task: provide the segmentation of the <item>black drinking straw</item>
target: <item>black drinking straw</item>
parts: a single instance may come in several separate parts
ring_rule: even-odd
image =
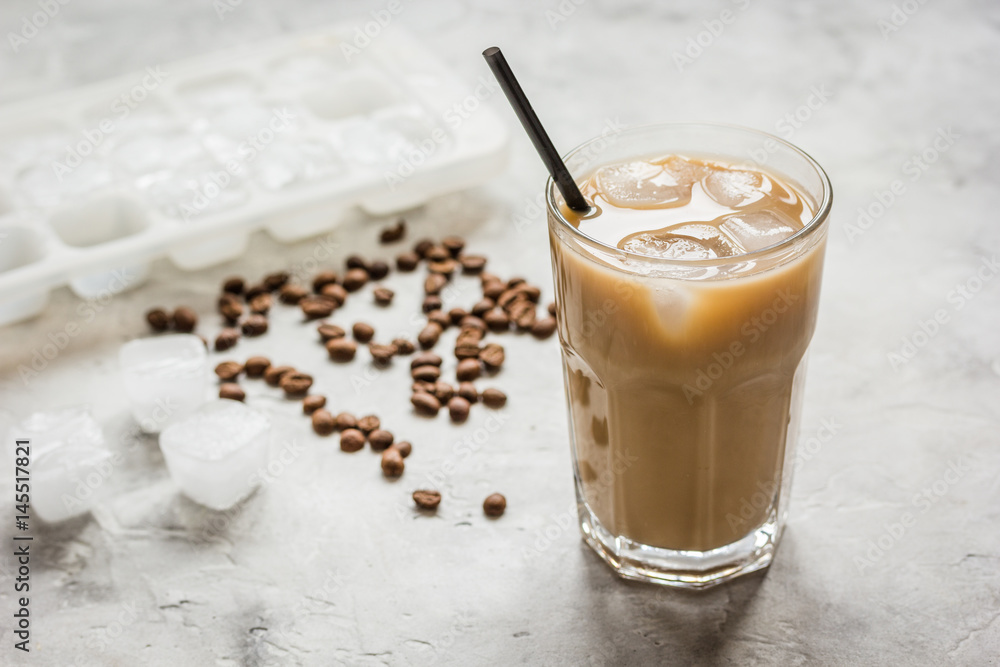
[[[499,48],[494,46],[484,50],[483,55],[511,105],[570,209],[583,214],[590,211],[591,207],[582,194],[556,150],[543,127]]]

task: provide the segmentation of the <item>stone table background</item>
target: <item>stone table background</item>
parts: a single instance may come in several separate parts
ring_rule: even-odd
[[[108,480],[99,516],[37,531],[32,590],[33,653],[17,656],[5,631],[0,663],[59,665],[364,665],[481,664],[996,665],[1000,654],[1000,284],[993,263],[998,252],[1000,5],[983,1],[801,3],[542,0],[498,3],[447,1],[403,3],[394,21],[414,32],[461,73],[471,89],[488,71],[478,53],[491,43],[503,46],[558,146],[564,150],[600,132],[606,123],[694,119],[739,123],[779,133],[805,148],[829,171],[837,192],[820,319],[812,350],[800,455],[787,534],[771,571],[698,595],[620,581],[581,543],[571,519],[572,491],[556,342],[507,336],[509,365],[493,382],[512,397],[499,425],[479,406],[464,427],[409,417],[403,365],[367,380],[364,361],[349,367],[361,384],[334,370],[289,310],[278,312],[269,336],[239,344],[232,357],[259,352],[319,370],[318,384],[337,408],[377,412],[416,447],[401,481],[385,483],[370,452],[347,456],[311,433],[297,406],[270,398],[253,384],[249,401],[273,410],[289,456],[267,486],[231,514],[211,514],[176,495],[153,440],[133,437],[114,360],[120,343],[146,333],[141,314],[147,306],[191,304],[207,316],[223,275],[258,275],[302,262],[323,242],[371,253],[378,222],[359,217],[320,240],[285,246],[258,234],[245,258],[209,270],[186,274],[161,261],[146,286],[115,298],[87,322],[67,289],[58,290],[42,318],[0,330],[0,405],[11,414],[89,401],[123,460]],[[75,1],[69,3],[17,53],[0,47],[0,98],[6,101],[96,80],[221,47],[369,15],[385,2],[241,2],[221,17],[210,2]],[[495,273],[526,276],[551,294],[545,226],[529,209],[543,185],[543,169],[523,136],[512,131],[511,163],[490,186],[438,199],[411,215],[412,237],[458,232],[491,257]],[[37,379],[24,385],[16,372],[50,332],[79,321],[82,331]],[[407,495],[451,463],[455,468],[440,485],[447,498],[436,518],[413,517]],[[5,36],[39,5],[20,0],[0,5],[0,25]],[[484,520],[478,504],[493,489],[506,493],[510,509],[500,521]],[[337,321],[366,317],[388,328],[402,309],[376,315],[356,301]],[[2,561],[0,609],[13,610],[10,560]],[[906,191],[882,211],[874,203],[899,178]],[[920,336],[921,325],[942,310],[948,320],[930,336]],[[420,288],[415,278],[395,281],[401,301]],[[504,101],[496,94],[485,102],[515,126]],[[930,151],[940,130],[953,137],[940,153]],[[467,437],[483,442],[471,456],[457,444]],[[707,31],[726,9],[728,22],[714,38]],[[907,512],[915,518],[902,532],[894,527]],[[928,151],[922,168],[907,161]],[[874,213],[859,224],[859,206]]]

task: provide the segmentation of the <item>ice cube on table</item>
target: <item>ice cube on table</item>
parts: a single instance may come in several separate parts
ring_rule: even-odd
[[[206,346],[199,337],[191,334],[175,334],[134,340],[124,344],[120,350],[119,359],[125,386],[133,416],[145,433],[159,433],[171,422],[188,415],[204,402],[208,368]]]
[[[601,167],[597,172],[597,184],[609,203],[621,207],[653,207],[676,206],[688,202],[691,194],[691,185],[678,185],[671,176],[665,173],[662,166],[642,161]]]
[[[89,510],[98,491],[113,471],[112,454],[107,448],[101,427],[85,407],[73,407],[47,412],[37,412],[9,430],[7,439],[11,463],[17,464],[16,440],[29,439],[29,466],[23,466],[30,470],[30,496],[32,509],[39,518],[48,523],[56,523],[85,513]]]
[[[727,257],[741,254],[742,250],[718,229],[712,225],[693,223],[685,223],[654,232],[643,232],[631,235],[624,239],[621,246],[624,250],[654,257],[687,260],[703,260]]]
[[[727,215],[720,224],[720,228],[748,252],[753,252],[775,244],[795,233],[801,226],[780,213],[766,210]]]
[[[739,208],[753,203],[763,198],[769,190],[770,180],[760,173],[751,171],[731,169],[717,169],[710,172],[703,181],[705,190],[710,197],[720,204],[732,208]]]
[[[270,430],[270,420],[267,415],[240,402],[220,399],[206,404],[189,416],[167,427],[160,435],[160,445],[170,474],[184,494],[196,502],[215,510],[228,509],[247,496],[260,484],[261,476],[257,473],[267,465]]]

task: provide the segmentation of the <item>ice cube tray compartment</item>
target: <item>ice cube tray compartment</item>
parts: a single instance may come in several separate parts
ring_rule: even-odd
[[[353,23],[172,63],[82,88],[0,107],[0,286],[0,325],[35,315],[44,308],[50,288],[67,283],[81,297],[133,288],[145,280],[152,258],[165,255],[180,268],[195,270],[235,258],[246,250],[249,232],[262,228],[279,241],[294,242],[335,227],[355,206],[382,215],[418,205],[433,197],[485,182],[502,168],[506,158],[507,129],[491,111],[482,108],[457,124],[447,111],[474,92],[401,29],[389,27],[367,49],[346,59],[340,45],[352,39]]]

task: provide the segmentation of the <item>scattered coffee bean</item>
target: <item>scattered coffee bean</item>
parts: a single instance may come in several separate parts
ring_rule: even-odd
[[[336,283],[338,279],[336,272],[330,271],[322,271],[314,276],[312,283],[313,291],[316,293],[320,293],[325,286]]]
[[[430,294],[425,297],[422,303],[422,311],[425,313],[430,313],[436,310],[440,310],[442,308],[443,304],[442,298],[436,294]]]
[[[504,284],[498,281],[493,281],[483,284],[483,296],[495,300],[499,299],[503,295],[506,290]]]
[[[440,492],[432,490],[418,490],[413,492],[412,497],[414,502],[418,508],[425,510],[435,510],[440,504],[442,497]]]
[[[471,311],[473,315],[482,318],[483,315],[491,311],[496,305],[494,301],[490,299],[484,298],[478,302],[473,306]]]
[[[402,272],[406,272],[413,271],[419,263],[420,258],[416,253],[410,252],[404,252],[397,256],[396,261],[397,269]]]
[[[490,408],[497,409],[502,407],[506,404],[507,398],[505,393],[495,388],[488,388],[483,391],[481,397],[483,404]]]
[[[403,338],[397,338],[392,341],[392,345],[396,348],[396,353],[405,356],[414,353],[415,347],[411,341]]]
[[[435,393],[436,383],[428,381],[416,380],[411,385],[411,392],[415,393],[422,392],[434,394]]]
[[[357,429],[358,421],[356,417],[352,414],[347,412],[341,412],[335,417],[336,424],[336,428],[341,431],[351,429]]]
[[[303,410],[304,414],[312,414],[326,405],[326,397],[318,394],[312,394],[303,399]],[[332,416],[328,411],[327,413],[332,424],[333,418]]]
[[[474,385],[470,382],[460,382],[457,394],[471,404],[478,402],[478,394]]]
[[[467,274],[473,274],[481,272],[486,265],[487,261],[485,257],[478,255],[461,255],[459,260],[463,268],[463,272]]]
[[[294,368],[290,366],[276,366],[270,365],[264,372],[263,376],[266,383],[271,386],[276,387],[280,385],[281,380],[285,374],[295,372]]]
[[[442,239],[442,246],[447,249],[452,257],[458,257],[465,246],[465,240],[457,236],[449,236]]]
[[[249,308],[252,313],[263,315],[268,313],[272,305],[272,298],[270,294],[265,292],[254,297],[249,303]]]
[[[266,275],[263,281],[264,287],[270,291],[275,291],[281,289],[289,280],[290,276],[289,272],[281,271]]]
[[[349,428],[342,431],[340,437],[340,447],[342,451],[351,453],[359,451],[363,448],[366,440],[365,435],[359,430],[353,428]]]
[[[479,359],[462,359],[458,364],[456,371],[456,376],[459,381],[471,381],[476,379],[480,376],[481,370]]]
[[[504,514],[506,506],[506,498],[501,494],[495,493],[490,495],[484,500],[483,507],[484,512],[487,516],[494,517],[498,517]]]
[[[220,385],[219,394],[219,398],[240,401],[245,401],[245,392],[238,384],[231,382],[227,382]]]
[[[435,295],[440,293],[440,292],[447,283],[447,278],[439,273],[433,273],[428,275],[424,283],[424,292],[428,295]]]
[[[506,284],[507,289],[511,289],[525,283],[527,281],[522,277],[511,277]]]
[[[442,246],[436,245],[428,249],[424,257],[431,262],[439,262],[451,258],[450,252]]]
[[[473,315],[469,315],[461,320],[460,326],[463,328],[474,328],[485,333],[487,329],[485,322],[480,318]]]
[[[174,329],[183,333],[191,333],[196,327],[198,319],[197,314],[190,308],[183,306],[176,308],[172,315],[172,320]]]
[[[311,412],[311,421],[313,430],[320,436],[329,436],[334,432],[336,424],[332,414],[327,410],[322,408],[318,408]]]
[[[237,322],[244,312],[244,306],[237,297],[228,293],[224,293],[219,299],[217,306],[219,313],[231,324]]]
[[[505,331],[509,329],[509,319],[506,313],[502,309],[496,308],[484,314],[483,318],[488,328],[492,331]]]
[[[373,327],[367,323],[357,322],[352,326],[352,334],[357,341],[363,343],[367,343],[371,341],[375,335],[375,331]]]
[[[556,331],[556,319],[551,316],[534,322],[531,328],[531,334],[537,338],[541,339],[545,339],[551,336]]]
[[[496,301],[497,305],[504,309],[509,311],[516,301],[526,301],[525,297],[516,289],[509,289],[504,292],[501,295]]]
[[[469,415],[470,407],[470,402],[460,396],[453,396],[448,403],[449,414],[453,422],[458,423],[462,423],[466,421]]]
[[[390,289],[384,287],[374,288],[373,293],[375,303],[382,306],[387,306],[391,304],[395,293]]]
[[[250,337],[262,335],[268,331],[268,319],[263,315],[257,314],[253,314],[243,321],[241,328],[244,335]]]
[[[327,341],[326,348],[330,359],[336,362],[348,362],[354,359],[356,354],[357,346],[355,342],[346,338],[338,338]]]
[[[412,450],[412,444],[407,441],[400,441],[392,444],[392,447],[396,449],[400,454],[401,457],[405,459],[411,454]]]
[[[551,316],[555,317],[557,311],[555,302],[550,302],[547,307],[548,312]]]
[[[225,328],[219,332],[214,341],[214,349],[217,351],[224,351],[234,347],[237,343],[240,336],[239,331],[233,328]]]
[[[432,241],[428,239],[422,239],[414,245],[413,251],[420,257],[424,258],[429,250],[435,246]]]
[[[160,308],[156,308],[149,310],[146,314],[146,320],[152,329],[159,332],[166,331],[170,325],[170,317],[164,309]]]
[[[293,305],[298,304],[300,300],[309,294],[308,290],[303,286],[296,284],[286,284],[281,288],[279,297],[282,302],[286,304]]]
[[[471,359],[477,359],[480,353],[478,342],[471,340],[459,340],[456,344],[454,352],[456,358],[460,360]]]
[[[376,429],[368,434],[368,441],[374,451],[380,451],[384,450],[393,444],[394,437],[392,433],[383,429]]]
[[[393,225],[383,228],[380,233],[380,243],[385,244],[392,243],[401,240],[405,234],[406,227],[406,223],[404,219],[400,218]]]
[[[368,264],[364,258],[357,254],[353,254],[346,257],[345,264],[348,269],[362,269],[367,275],[368,271]]]
[[[430,393],[426,392],[418,391],[411,396],[411,402],[418,413],[430,416],[436,416],[440,409],[441,405],[437,398]]]
[[[380,428],[381,424],[380,419],[374,415],[367,415],[358,419],[358,429],[367,434],[375,430]]]
[[[248,358],[244,366],[247,377],[252,378],[258,378],[262,377],[271,364],[270,360],[262,356],[255,356]]]
[[[369,351],[375,364],[379,366],[386,366],[390,363],[392,358],[396,353],[396,347],[390,344],[369,343]]]
[[[383,451],[381,463],[382,470],[384,475],[391,478],[398,477],[404,473],[405,465],[403,458],[395,448],[390,448]]]
[[[411,361],[411,370],[420,366],[424,366],[428,365],[441,367],[443,361],[441,357],[435,353],[431,352],[422,352]]]
[[[443,330],[449,327],[451,323],[447,314],[442,310],[434,310],[426,314],[428,321],[438,324],[441,328]]]
[[[324,322],[317,326],[317,330],[321,338],[324,343],[331,340],[345,337],[346,333],[342,327],[334,324]]]
[[[245,289],[243,296],[246,302],[248,303],[255,297],[268,292],[267,288],[262,284],[256,284]]]
[[[531,285],[523,285],[519,287],[520,292],[524,295],[532,302],[537,304],[540,299],[541,291],[537,286]]]
[[[479,353],[479,358],[485,365],[488,369],[493,370],[499,369],[504,362],[505,358],[504,348],[500,345],[495,343],[487,343]]]
[[[441,261],[433,261],[428,264],[428,270],[433,274],[439,274],[447,277],[453,274],[457,267],[457,263],[451,259],[446,259]]]
[[[222,287],[222,291],[235,295],[242,295],[245,289],[245,282],[243,278],[238,276],[233,276],[224,280]]]
[[[224,361],[217,365],[214,370],[219,379],[227,382],[235,380],[243,370],[243,365],[235,361]]]
[[[439,380],[434,383],[433,389],[431,392],[442,404],[446,404],[455,394],[454,388],[446,382]]]
[[[384,278],[388,275],[390,270],[388,264],[381,260],[373,260],[368,269],[369,277],[373,280],[380,280]]]
[[[448,311],[448,315],[450,320],[452,324],[458,326],[463,318],[469,314],[468,312],[463,309],[459,307],[455,307]]]
[[[300,300],[299,306],[307,319],[315,319],[327,317],[332,314],[338,305],[332,298],[322,295],[310,295]]]
[[[440,368],[436,366],[421,366],[411,370],[411,376],[416,380],[430,382],[436,382],[439,378],[441,374]]]
[[[348,295],[347,290],[342,286],[333,282],[323,287],[321,291],[321,295],[330,299],[333,300],[337,307],[341,306],[346,302]]]
[[[433,347],[438,341],[442,332],[442,327],[438,324],[434,322],[429,322],[418,335],[418,341],[422,349],[428,349]]]
[[[536,311],[535,304],[528,301],[518,301],[509,309],[510,318],[515,324],[519,330],[531,330],[536,321]]]
[[[285,373],[281,378],[278,385],[283,389],[287,396],[297,396],[304,395],[313,384],[313,377],[305,373],[292,371],[294,372]]]
[[[362,288],[368,281],[368,274],[365,270],[358,268],[353,268],[348,270],[344,277],[343,286],[347,292],[353,292]]]

